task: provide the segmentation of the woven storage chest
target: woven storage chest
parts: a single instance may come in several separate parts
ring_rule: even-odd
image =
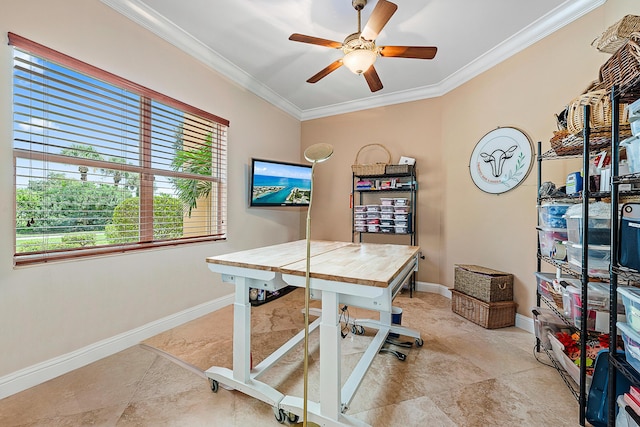
[[[456,265],[454,273],[454,289],[465,294],[486,302],[513,301],[513,276],[512,274],[499,271],[475,265]]]
[[[516,302],[511,301],[507,301],[488,303],[464,294],[452,289],[452,311],[457,314],[487,329],[493,329],[511,326],[515,325]]]

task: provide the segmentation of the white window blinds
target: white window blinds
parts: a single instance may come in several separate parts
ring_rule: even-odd
[[[14,261],[17,265],[66,258],[226,238],[226,162],[228,121],[123,79],[13,34],[9,33],[10,44],[14,46],[13,103],[14,115],[13,134],[16,204],[16,240]]]

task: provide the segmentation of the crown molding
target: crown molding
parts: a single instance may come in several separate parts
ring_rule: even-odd
[[[404,91],[372,96],[351,101],[312,109],[302,110],[196,39],[139,0],[100,0],[105,4],[202,62],[236,84],[258,96],[281,110],[302,121],[390,105],[442,96],[554,32],[604,4],[607,0],[568,0],[497,46],[447,77],[437,84]]]
[[[301,109],[280,96],[268,87],[186,32],[165,17],[138,0],[101,0],[101,2],[120,13],[211,68],[241,87],[248,90],[273,105],[300,120],[302,113]]]

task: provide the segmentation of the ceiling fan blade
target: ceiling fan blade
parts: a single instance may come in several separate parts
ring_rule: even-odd
[[[433,59],[437,52],[437,47],[430,47],[408,46],[385,46],[380,48],[380,55],[384,57],[400,57],[405,58],[428,59]]]
[[[325,47],[334,48],[338,49],[342,47],[343,43],[331,40],[295,33],[289,37],[289,40],[323,46]]]
[[[342,59],[338,59],[313,76],[306,81],[309,83],[315,83],[337,69],[343,65]]]
[[[382,83],[373,65],[371,65],[368,70],[363,73],[371,91],[371,92],[375,92],[383,88]]]
[[[361,34],[362,39],[371,41],[375,40],[380,32],[395,12],[397,9],[397,5],[385,0],[379,0],[372,12],[370,17]]]

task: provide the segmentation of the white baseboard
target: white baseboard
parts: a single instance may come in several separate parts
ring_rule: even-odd
[[[155,335],[217,310],[233,303],[234,295],[227,296],[193,307],[107,339],[95,343],[77,350],[0,377],[0,399],[14,394],[101,359],[133,346]]]
[[[420,292],[424,292],[435,293],[443,296],[450,299],[452,295],[450,289],[442,285],[434,283],[421,282],[417,281],[416,284],[416,291]],[[528,332],[534,334],[534,328],[533,319],[529,317],[516,313],[516,321],[515,326]]]

